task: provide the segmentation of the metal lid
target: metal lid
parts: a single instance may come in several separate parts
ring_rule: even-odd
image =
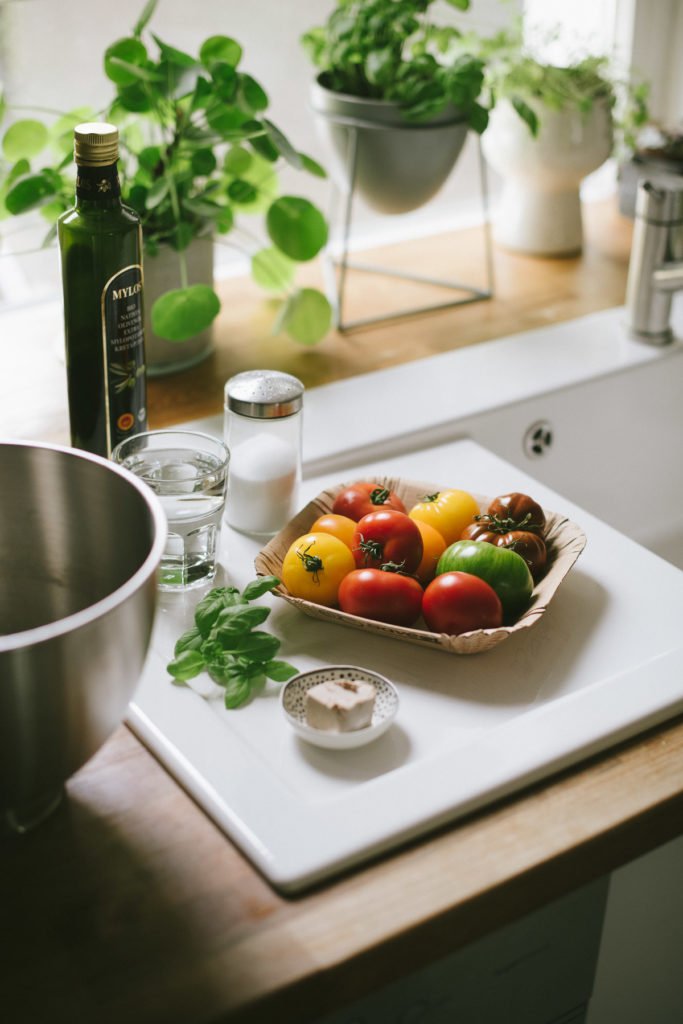
[[[89,122],[77,125],[74,130],[74,158],[77,164],[81,166],[98,167],[111,165],[118,160],[118,129],[113,125],[101,122]]]
[[[229,379],[225,386],[225,407],[231,411],[247,417],[262,419],[285,417],[292,415],[302,410],[304,386],[298,378],[283,372],[268,370],[254,370],[241,373]]]
[[[683,177],[663,173],[640,180],[636,198],[636,216],[654,224],[670,225],[683,221]]]

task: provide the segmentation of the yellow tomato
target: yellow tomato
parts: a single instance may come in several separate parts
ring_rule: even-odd
[[[409,514],[411,518],[425,522],[439,532],[445,540],[447,546],[459,539],[465,526],[472,522],[475,515],[479,513],[479,506],[471,494],[457,489],[448,489],[431,495],[427,495],[410,509]]]
[[[339,514],[329,513],[319,517],[313,524],[310,531],[311,533],[318,532],[326,533],[336,537],[344,542],[349,548],[353,548],[353,538],[356,522],[350,518]]]
[[[423,555],[420,564],[414,573],[423,584],[430,582],[435,575],[437,563],[447,546],[443,537],[436,529],[420,519],[414,519],[423,539]]]
[[[304,599],[322,605],[331,606],[336,604],[339,586],[343,578],[351,571],[356,568],[354,558],[349,547],[337,537],[324,533],[312,532],[297,539],[290,547],[283,561],[281,573],[282,582],[292,596]]]

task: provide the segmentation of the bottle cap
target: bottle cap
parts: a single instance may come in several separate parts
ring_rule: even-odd
[[[96,167],[108,166],[116,162],[118,158],[118,129],[113,125],[106,123],[91,122],[79,124],[74,130],[74,157],[77,164],[81,166]]]
[[[254,370],[241,373],[229,379],[225,386],[225,409],[247,417],[260,419],[286,417],[292,415],[302,410],[304,386],[298,378],[286,373],[269,370]]]

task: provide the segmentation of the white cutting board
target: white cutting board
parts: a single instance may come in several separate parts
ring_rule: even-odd
[[[402,699],[397,720],[386,734],[368,747],[345,751],[321,750],[297,738],[282,715],[275,684],[243,708],[227,712],[220,699],[206,700],[191,689],[174,685],[165,668],[178,635],[192,624],[193,609],[205,590],[162,596],[146,668],[128,716],[130,726],[277,889],[295,892],[524,786],[683,710],[683,649],[680,626],[683,603],[683,573],[475,443],[463,440],[358,467],[348,472],[306,480],[301,505],[327,485],[379,472],[494,495],[514,490],[531,494],[546,508],[566,514],[587,533],[587,546],[539,622],[484,654],[461,657],[310,619],[274,595],[262,599],[274,608],[264,627],[282,637],[281,656],[302,670],[328,664],[351,663],[381,672],[395,683]],[[261,544],[224,526],[221,541],[221,570],[213,585],[243,586],[254,577],[253,560]]]

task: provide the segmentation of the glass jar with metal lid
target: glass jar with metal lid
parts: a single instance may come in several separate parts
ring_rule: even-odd
[[[231,378],[225,385],[225,441],[231,453],[226,519],[232,527],[242,532],[259,536],[271,536],[278,532],[297,511],[301,475],[303,384],[294,376],[273,370],[254,370],[241,373]]]

